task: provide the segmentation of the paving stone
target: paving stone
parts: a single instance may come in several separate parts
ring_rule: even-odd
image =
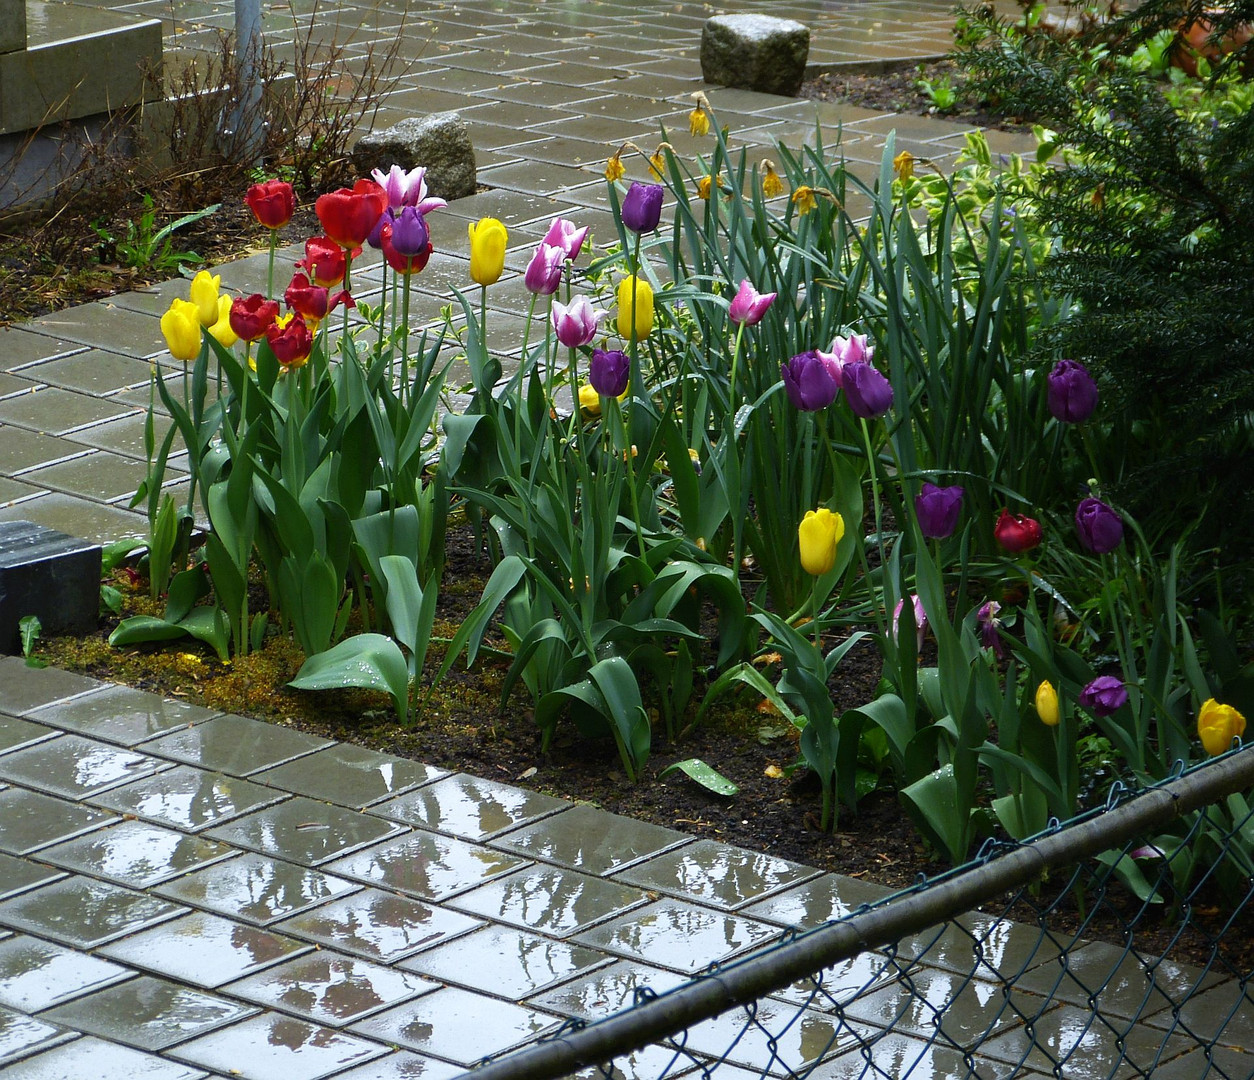
[[[765,942],[778,935],[777,927],[675,900],[665,899],[642,910],[629,913],[579,935],[575,941],[637,960],[691,973]]]
[[[396,821],[470,840],[480,840],[509,828],[570,807],[567,801],[520,788],[459,774],[371,807],[371,812]]]
[[[0,900],[6,899],[41,884],[45,884],[62,876],[62,872],[56,869],[31,860],[0,854]]]
[[[539,1035],[559,1023],[555,1016],[454,988],[444,988],[351,1026],[353,1031],[468,1066],[486,1056],[500,1053]]]
[[[1177,1029],[1195,1040],[1215,1040],[1224,1045],[1244,1049],[1254,1046],[1254,1002],[1251,998],[1252,991],[1244,990],[1240,982],[1231,980],[1203,993],[1192,996],[1179,1011],[1178,1017],[1171,1011],[1161,1011],[1147,1020],[1147,1024],[1157,1028]]]
[[[36,938],[16,935],[0,941],[0,1004],[28,1013],[35,1013],[76,997],[131,978],[135,973],[124,966]]]
[[[648,889],[698,901],[729,910],[739,908],[760,897],[819,874],[818,870],[768,855],[708,840],[698,841],[649,859],[615,875],[616,879]]]
[[[637,991],[647,990],[657,994],[662,994],[689,981],[687,976],[633,961],[619,960],[548,991],[532,997],[528,1003],[565,1015],[587,1019],[599,1019],[633,1005]]]
[[[53,1024],[0,1006],[0,1067],[18,1057],[28,1055],[70,1038],[75,1034]]]
[[[96,830],[85,836],[40,851],[39,858],[60,867],[101,878],[136,889],[144,889],[234,854],[233,849],[224,844],[139,821],[123,821],[116,825]]]
[[[128,387],[149,384],[151,365],[145,361],[120,354],[96,349],[86,349],[73,355],[46,361],[24,369],[24,377],[68,389],[100,396],[106,396]]]
[[[567,937],[596,923],[641,905],[648,899],[643,891],[624,885],[550,866],[535,866],[489,883],[448,901],[452,907],[496,921],[560,937]]]
[[[89,949],[172,918],[187,909],[157,897],[81,876],[75,876],[59,880],[0,903],[0,923],[46,937],[68,945]]]
[[[370,815],[295,795],[279,804],[250,813],[210,830],[208,835],[240,847],[250,848],[267,855],[308,865],[318,865],[367,845],[402,832],[401,826]]]
[[[388,963],[483,925],[479,920],[392,893],[366,888],[359,892],[325,904],[275,926],[276,930],[332,946],[339,950]]]
[[[86,806],[70,804],[61,799],[18,787],[11,787],[0,791],[0,850],[15,855],[21,855],[89,831],[115,819],[114,815]]]
[[[808,929],[847,915],[890,894],[892,890],[886,887],[841,875],[827,874],[750,904],[744,910],[745,915]]]
[[[148,521],[142,515],[89,499],[60,492],[49,492],[0,510],[0,521],[28,521],[99,544],[108,543],[124,537],[145,535]],[[0,429],[1,443],[4,430]]]
[[[0,711],[17,716],[35,708],[101,688],[107,685],[98,680],[49,667],[41,669],[28,667],[20,656],[0,656]]]
[[[184,875],[155,890],[165,897],[264,926],[359,888],[354,883],[305,867],[250,852]]]
[[[160,1050],[256,1013],[256,1008],[152,976],[142,976],[80,998],[42,1013],[42,1018],[143,1050]]]
[[[183,765],[157,773],[142,781],[115,788],[92,798],[93,803],[190,832],[199,832],[260,807],[276,803],[288,797],[285,793],[242,779]]]
[[[24,1060],[5,1069],[5,1080],[108,1080],[121,1077],[131,1080],[200,1080],[205,1076],[202,1069],[163,1059],[88,1035]]]
[[[102,947],[99,953],[138,967],[200,987],[212,989],[257,971],[310,948],[303,943],[262,929],[202,912],[195,913]]]
[[[336,1075],[336,1080],[452,1080],[465,1072],[463,1067],[407,1051],[398,1051],[364,1065]]]
[[[55,736],[60,733],[54,729],[17,718],[0,714],[0,753],[18,749]]]
[[[276,725],[228,714],[192,728],[156,740],[145,746],[145,751],[190,764],[237,776],[245,776],[331,745],[331,740],[319,738]]]
[[[75,735],[69,734],[0,756],[0,779],[18,782],[43,791],[77,801],[108,788],[148,776],[165,764],[159,759]]]
[[[64,702],[44,707],[25,714],[32,720],[80,734],[131,747],[145,740],[213,718],[220,714],[210,709],[121,686],[106,686],[68,703]]]
[[[874,1032],[860,1025],[856,1027],[835,1016],[811,1010],[800,1010],[794,1005],[763,999],[754,1004],[752,1018],[741,1008],[732,1008],[716,1018],[688,1027],[684,1044],[686,1049],[698,1051],[748,1067],[768,1067],[772,1072],[788,1076],[803,1074],[815,1063],[856,1046],[859,1033]]]
[[[383,1045],[282,1015],[265,1014],[180,1045],[168,1052],[179,1058],[247,1080],[318,1080],[387,1052]]]
[[[403,968],[428,975],[443,982],[458,984],[473,990],[484,991],[520,1001],[553,983],[570,978],[592,967],[610,961],[606,955],[595,950],[510,927],[494,925],[440,946],[426,950],[401,964]]]
[[[292,762],[253,774],[257,782],[347,807],[360,809],[446,775],[445,771],[404,758],[398,758],[348,744],[339,743]],[[403,820],[395,815],[384,813],[386,817]]]
[[[1017,980],[1025,972],[1058,956],[1060,949],[1051,935],[1042,935],[1037,928],[978,913],[972,913],[898,943],[898,955],[905,960],[915,960],[928,965],[992,980]],[[973,954],[977,959],[973,970]]]
[[[560,814],[499,838],[496,845],[531,857],[592,874],[606,874],[627,864],[691,841],[690,837],[676,831],[617,815],[611,815],[586,805],[578,805]]]
[[[366,1017],[385,1008],[437,990],[440,984],[412,973],[325,951],[320,951],[297,958],[224,988],[233,996],[295,1014],[312,1022],[338,1027]]]
[[[1008,1065],[978,1056],[974,1058],[974,1069],[969,1067],[960,1052],[943,1046],[893,1032],[860,1032],[866,1040],[861,1044],[819,1064],[805,1074],[812,1080],[858,1080],[875,1074],[883,1065],[887,1065],[892,1075],[904,1077],[958,1077],[977,1076],[982,1080],[1036,1080],[1031,1073],[1021,1072]]]

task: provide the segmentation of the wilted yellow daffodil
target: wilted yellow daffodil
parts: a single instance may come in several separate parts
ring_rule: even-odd
[[[618,307],[617,326],[619,333],[624,339],[631,340],[633,335],[632,312],[632,304],[633,292],[635,299],[635,310],[634,333],[636,340],[642,340],[648,336],[652,329],[654,321],[654,300],[652,288],[647,281],[630,274],[619,284],[617,294]]]
[[[1035,696],[1035,707],[1041,722],[1048,726],[1056,726],[1060,723],[1059,701],[1057,693],[1053,685],[1047,680],[1043,680],[1038,687]]]
[[[221,275],[212,275],[206,270],[200,270],[193,279],[190,288],[190,300],[197,308],[200,324],[205,327],[211,327],[219,319],[219,294]]]
[[[763,196],[767,199],[775,198],[781,195],[784,190],[783,183],[776,170],[774,163],[769,159],[762,159],[761,166],[763,174],[761,183]]]
[[[805,184],[796,188],[793,192],[791,198],[794,205],[802,216],[816,209],[817,203],[813,189]]]
[[[198,305],[175,297],[166,313],[161,317],[160,326],[170,352],[175,359],[187,362],[197,359],[201,346],[202,328]]]
[[[710,119],[708,114],[709,102],[703,92],[699,91],[692,95],[696,104],[689,117],[690,134],[697,137],[702,137],[708,134],[710,130]]]
[[[706,175],[697,180],[697,196],[703,200],[709,200],[713,179],[710,175]]]
[[[835,563],[838,544],[844,534],[844,521],[841,515],[826,508],[806,512],[798,530],[801,563],[804,570],[811,575],[820,576],[831,570]]]
[[[903,184],[908,182],[913,178],[915,157],[907,150],[903,150],[893,158],[894,172]]]
[[[498,219],[485,217],[469,225],[470,251],[470,271],[472,280],[482,286],[491,285],[498,280],[503,270],[507,240],[507,229]]]
[[[1206,752],[1213,756],[1223,753],[1230,749],[1233,739],[1243,735],[1246,724],[1244,716],[1232,706],[1220,703],[1212,698],[1203,703],[1198,714],[1198,732]]]
[[[663,147],[667,144],[662,144],[649,159],[649,171],[652,178],[659,181],[663,179],[665,166],[665,158],[663,154]]]
[[[607,181],[612,183],[623,178],[625,174],[625,168],[621,159],[622,149],[620,148],[608,159],[604,174]]]

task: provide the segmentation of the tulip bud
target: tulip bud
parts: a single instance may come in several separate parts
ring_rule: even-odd
[[[600,320],[604,313],[594,310],[585,296],[576,296],[568,306],[555,301],[552,306],[551,320],[559,342],[569,348],[577,348],[588,344],[595,338]]]
[[[388,197],[383,188],[373,180],[362,179],[357,181],[352,189],[344,188],[319,196],[315,203],[315,211],[327,235],[343,249],[350,250],[361,247],[366,241],[388,205]]]
[[[221,294],[218,301],[218,317],[212,325],[207,328],[209,334],[225,348],[232,348],[239,339],[233,328],[231,321],[232,299],[228,294]]]
[[[1122,543],[1124,530],[1121,518],[1111,507],[1095,498],[1090,497],[1080,501],[1075,513],[1075,526],[1082,546],[1096,554],[1103,554],[1113,551]]]
[[[191,302],[196,306],[201,326],[210,327],[217,321],[219,294],[221,275],[212,275],[206,270],[201,270],[193,278],[189,292]]]
[[[798,529],[801,565],[806,572],[817,577],[829,572],[835,564],[838,543],[843,536],[845,526],[841,515],[826,508],[807,511]]]
[[[267,342],[284,370],[292,370],[304,366],[307,362],[313,346],[313,335],[301,315],[291,313],[277,320],[266,331]]]
[[[1087,419],[1095,409],[1098,399],[1098,390],[1095,382],[1085,366],[1071,359],[1058,362],[1048,377],[1047,401],[1049,410],[1056,419],[1068,423],[1079,423]]]
[[[561,248],[567,260],[574,261],[578,256],[589,231],[589,227],[578,228],[570,221],[560,218],[554,218],[547,232],[543,239],[542,243]]]
[[[619,350],[611,350],[593,349],[589,372],[589,381],[599,395],[617,398],[626,391],[630,376],[630,362],[627,354]]]
[[[503,271],[507,241],[507,230],[499,220],[489,217],[485,217],[469,226],[470,252],[470,272],[472,280],[483,287],[496,282]]]
[[[858,362],[843,366],[840,385],[854,414],[863,419],[875,419],[887,413],[893,402],[893,389],[888,379],[868,363]]]
[[[1040,683],[1035,694],[1035,707],[1040,719],[1045,725],[1053,727],[1058,725],[1060,721],[1059,700],[1055,689],[1049,681],[1045,680]]]
[[[1040,524],[1035,520],[1022,515],[1013,515],[1006,509],[1002,509],[994,528],[994,538],[1001,547],[1012,554],[1020,554],[1035,549],[1042,542],[1042,532]]]
[[[564,250],[560,247],[541,242],[529,263],[524,275],[524,284],[527,290],[533,294],[547,296],[555,292],[560,284],[562,272],[566,259]]]
[[[916,653],[921,652],[924,644],[927,627],[927,616],[920,597],[916,594],[911,594],[910,599],[916,633]],[[892,640],[897,641],[899,637],[901,616],[905,609],[905,598],[898,601],[894,609],[891,631]]]
[[[275,179],[251,185],[246,192],[245,201],[259,223],[272,230],[283,227],[291,220],[295,209],[295,199],[292,185],[287,182]]]
[[[239,339],[249,342],[258,341],[278,316],[278,301],[266,299],[260,292],[246,297],[236,298],[231,305],[230,320],[232,329]]]
[[[732,322],[743,325],[752,326],[760,322],[776,297],[777,293],[759,294],[747,278],[741,282],[737,293],[729,307],[729,317]]]
[[[202,326],[198,305],[175,297],[166,313],[161,317],[160,326],[170,352],[175,359],[187,362],[195,360],[200,352],[202,337]]]
[[[625,227],[639,234],[650,232],[656,229],[659,222],[664,194],[664,188],[660,185],[633,182],[624,198],[621,210],[622,221]]]
[[[1225,752],[1231,748],[1234,739],[1238,739],[1243,735],[1246,724],[1244,716],[1232,706],[1220,703],[1212,698],[1203,703],[1198,713],[1198,732],[1204,747],[1208,754],[1214,756]]]

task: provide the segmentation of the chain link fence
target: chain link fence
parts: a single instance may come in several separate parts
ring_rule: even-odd
[[[714,968],[664,995],[639,990],[633,1006],[592,1024],[573,1020],[545,1040],[473,1069],[474,1080],[541,1080],[569,1076],[656,1080],[683,1075],[721,1080],[798,1076],[825,1080],[1043,1077],[1178,1080],[1250,1080],[1254,1073],[1254,818],[1243,794],[1254,786],[1253,747],[1230,753],[1137,793],[1116,784],[1105,807],[1061,824],[1022,844],[990,843],[973,862],[805,933],[791,934],[749,956]]]

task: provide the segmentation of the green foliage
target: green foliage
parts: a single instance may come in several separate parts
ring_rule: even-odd
[[[183,215],[161,227],[156,227],[156,213],[152,196],[146,192],[143,197],[143,210],[137,220],[128,221],[125,238],[113,236],[104,226],[92,225],[102,243],[102,261],[109,261],[105,256],[115,257],[126,267],[163,272],[177,272],[184,264],[200,262],[200,256],[193,251],[181,251],[173,248],[173,233],[216,212],[222,204],[217,203],[197,211]]]
[[[40,659],[35,655],[34,650],[42,631],[41,619],[34,615],[27,615],[19,619],[18,626],[22,653],[27,667],[36,668],[47,667],[46,662]]]

